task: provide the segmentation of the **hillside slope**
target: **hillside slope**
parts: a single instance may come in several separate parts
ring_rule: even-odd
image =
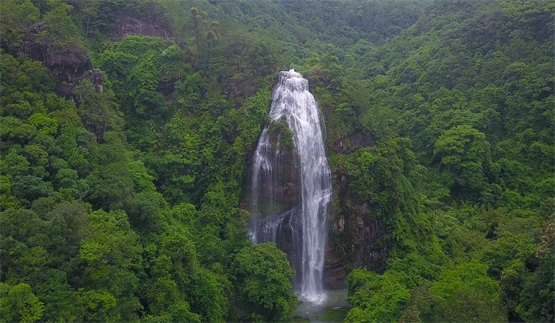
[[[325,120],[327,150],[333,174],[334,203],[329,222],[325,284],[331,288],[349,287],[349,321],[553,321],[554,189],[553,3],[539,0],[520,2],[501,0],[456,2],[416,0],[397,1],[157,0],[61,1],[8,0],[0,2],[0,310],[3,321],[278,321],[293,320],[297,301],[289,281],[294,275],[284,254],[271,244],[252,245],[247,237],[248,214],[243,199],[251,155],[265,123],[277,70],[295,68],[308,78]]]

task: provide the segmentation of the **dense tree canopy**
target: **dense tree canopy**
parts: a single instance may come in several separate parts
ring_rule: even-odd
[[[554,240],[555,157],[553,1],[323,0],[198,0],[176,1],[148,0],[6,0],[0,4],[0,321],[186,321],[199,322],[295,320],[297,302],[290,280],[294,275],[284,253],[271,244],[252,245],[247,236],[248,213],[242,203],[251,155],[266,121],[276,71],[295,68],[308,78],[326,125],[326,146],[333,174],[334,201],[329,220],[328,246],[343,262],[351,307],[345,321],[554,321]]]

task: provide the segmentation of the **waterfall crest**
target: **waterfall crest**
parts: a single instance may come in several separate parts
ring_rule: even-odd
[[[287,253],[292,266],[296,270],[297,274],[293,282],[295,290],[304,298],[310,302],[319,303],[326,299],[322,284],[322,277],[324,265],[326,233],[326,217],[331,197],[331,186],[330,171],[325,153],[322,130],[318,108],[314,98],[308,89],[308,82],[300,73],[290,70],[279,72],[279,79],[273,93],[273,99],[269,113],[271,120],[260,136],[253,160],[250,204],[253,217],[249,225],[250,238],[255,243],[259,243],[271,241]],[[287,136],[292,138],[292,147],[286,147]],[[280,131],[273,130],[281,124]]]

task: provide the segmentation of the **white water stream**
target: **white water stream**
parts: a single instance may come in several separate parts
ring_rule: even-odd
[[[330,171],[325,153],[322,130],[318,108],[314,98],[308,89],[308,80],[304,79],[300,73],[291,70],[279,72],[279,80],[273,92],[273,98],[269,115],[274,123],[284,118],[293,135],[294,148],[299,160],[301,192],[301,205],[297,209],[255,220],[256,224],[250,226],[250,236],[254,243],[260,243],[270,241],[276,242],[278,231],[285,225],[290,226],[292,251],[297,253],[296,263],[292,265],[300,278],[295,287],[300,296],[311,303],[324,303],[326,296],[322,284],[322,277],[325,257],[326,217],[331,197],[331,186]],[[253,160],[251,205],[254,214],[259,206],[259,194],[263,189],[260,178],[276,178],[271,172],[277,167],[273,164],[277,160],[275,156],[279,153],[272,146],[268,132],[268,124],[261,134]]]

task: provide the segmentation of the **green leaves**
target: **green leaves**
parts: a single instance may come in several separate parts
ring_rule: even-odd
[[[84,127],[96,135],[97,139],[102,143],[104,133],[111,130],[119,130],[121,121],[119,116],[116,113],[117,106],[113,99],[113,94],[109,92],[98,92],[94,87],[91,82],[87,80],[83,80],[76,90],[76,96],[78,103],[79,110],[78,111]]]
[[[456,320],[461,319],[465,321],[504,321],[504,309],[500,301],[501,290],[498,283],[490,278],[486,274],[487,266],[476,262],[465,263],[452,270],[445,272],[439,280],[433,284],[431,288],[432,294],[438,298],[440,320]]]
[[[440,159],[440,165],[444,172],[448,172],[446,179],[447,186],[451,187],[452,194],[456,196],[463,194],[472,194],[475,196],[481,191],[485,191],[487,184],[486,173],[489,169],[491,161],[490,146],[486,140],[485,135],[472,127],[467,125],[458,126],[443,132],[434,145],[434,154],[436,158]]]
[[[106,73],[109,78],[117,100],[123,111],[130,116],[137,117],[141,120],[153,120],[159,123],[165,122],[169,116],[165,96],[158,91],[160,85],[170,88],[170,93],[164,93],[166,96],[170,94],[177,80],[185,76],[189,66],[185,63],[182,51],[176,45],[158,38],[141,36],[126,37],[101,53],[98,60],[99,65]]]
[[[40,12],[38,8],[34,6],[32,2],[28,0],[19,2],[17,1],[3,1],[0,5],[0,9],[3,13],[3,17],[0,23],[0,34],[7,45],[12,48],[20,48],[23,44],[23,33],[27,27],[36,22],[40,17]]]
[[[109,318],[127,320],[139,317],[137,313],[142,307],[136,295],[139,282],[135,269],[142,264],[140,256],[142,249],[139,243],[137,234],[131,230],[126,214],[121,211],[107,213],[103,211],[95,211],[87,216],[87,236],[81,243],[79,255],[87,264],[84,274],[85,285],[87,289],[80,292],[81,301],[87,308],[85,320],[105,320]]]
[[[354,307],[347,315],[345,322],[391,322],[398,321],[400,312],[403,307],[410,296],[409,290],[399,282],[399,277],[392,272],[387,274],[381,275],[361,269],[354,269],[348,277],[349,291],[349,301]]]
[[[0,283],[0,312],[4,320],[9,321],[18,321],[28,323],[37,321],[41,319],[44,309],[44,305],[33,293],[31,288],[28,284],[22,283],[14,286],[10,286],[4,283]]]
[[[297,305],[297,297],[293,295],[290,279],[294,276],[294,272],[290,267],[285,254],[277,249],[273,243],[265,243],[243,248],[236,256],[234,262],[234,284],[240,299],[237,299],[242,319],[251,319],[258,317],[265,321],[285,321],[289,319]]]
[[[115,297],[105,290],[90,290],[80,289],[78,294],[77,303],[83,307],[85,311],[84,316],[84,320],[97,321],[117,321],[121,318],[116,310],[116,301]]]
[[[45,115],[41,113],[35,113],[28,119],[31,124],[37,128],[39,134],[46,135],[53,135],[57,133],[58,125],[57,120],[50,118]]]
[[[486,294],[493,300],[499,299],[500,291],[498,284],[487,276],[486,275],[487,266],[476,262],[472,263],[466,263],[459,266],[456,269],[445,272],[440,278],[431,288],[432,293],[442,301],[454,300],[455,296],[466,288],[475,290]]]
[[[464,162],[468,162],[479,161],[483,159],[487,160],[489,152],[489,146],[485,139],[485,135],[472,127],[467,125],[463,125],[447,130],[440,136],[435,145],[434,154],[441,158],[441,164],[446,167],[456,167],[457,164]]]

